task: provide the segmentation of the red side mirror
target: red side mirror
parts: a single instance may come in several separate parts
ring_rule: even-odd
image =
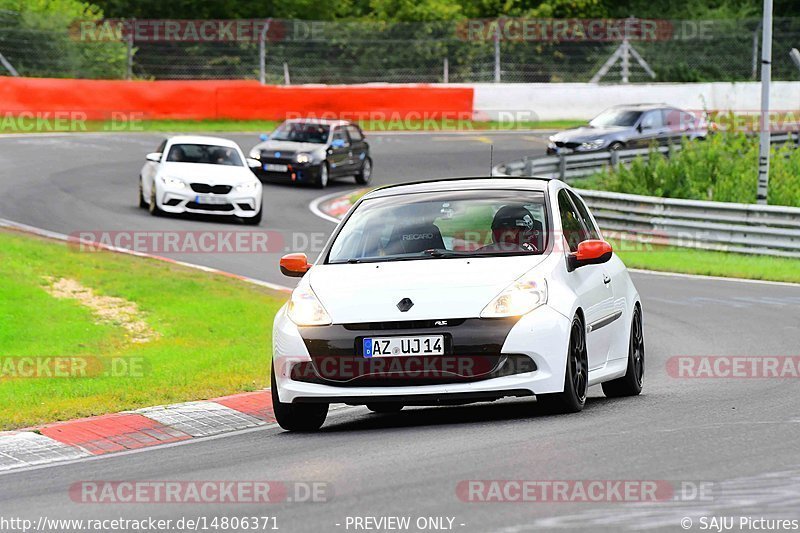
[[[605,263],[611,259],[613,250],[611,246],[608,242],[601,240],[589,240],[579,243],[577,252],[568,256],[569,260],[570,270],[586,265]]]
[[[610,259],[610,254],[612,253],[612,247],[608,242],[601,240],[587,240],[579,244],[577,252],[577,261],[588,261],[600,259],[607,255],[609,256],[606,260]]]
[[[292,277],[301,277],[310,269],[312,265],[308,263],[307,257],[305,253],[293,253],[283,256],[280,260],[280,270],[284,275]]]

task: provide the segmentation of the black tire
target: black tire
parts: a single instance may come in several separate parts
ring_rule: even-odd
[[[143,193],[143,186],[141,177],[140,176],[139,185],[139,202],[138,204],[139,208],[146,208],[149,206],[148,205],[144,198]]]
[[[565,375],[564,390],[559,393],[546,394],[537,396],[537,403],[549,412],[562,413],[573,413],[581,411],[585,404],[588,387],[588,362],[585,338],[585,330],[581,317],[577,316],[572,321]]]
[[[284,403],[280,402],[278,395],[275,377],[274,366],[272,364],[271,373],[271,396],[273,409],[276,419],[280,427],[288,431],[311,432],[319,430],[323,424],[327,416],[329,405],[324,403],[323,404],[309,403],[311,404]]]
[[[262,222],[263,206],[254,217],[242,218],[243,223],[250,225],[258,225]]]
[[[367,157],[362,164],[362,166],[359,172],[355,177],[356,183],[363,185],[367,185],[371,181],[372,171],[372,163],[371,158]]]
[[[321,189],[326,188],[328,184],[330,179],[330,169],[327,161],[323,161],[320,166],[320,173],[315,182],[316,187]]]
[[[150,202],[149,200],[148,209],[152,216],[159,216],[162,211],[157,205],[156,198],[156,194],[155,183],[151,189]]]
[[[643,334],[641,310],[637,304],[634,310],[634,315],[632,320],[627,369],[625,376],[601,384],[605,396],[611,398],[633,396],[639,395],[642,391],[643,383],[645,360],[645,348]]]
[[[403,404],[395,402],[381,402],[377,403],[369,403],[365,406],[371,411],[377,413],[395,413],[400,411],[404,408]]]
[[[617,141],[615,141],[610,144],[608,148],[608,151],[616,151],[624,149],[625,147],[624,143]]]

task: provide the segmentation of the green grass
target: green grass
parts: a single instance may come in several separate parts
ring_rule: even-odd
[[[699,275],[800,283],[800,259],[783,258],[676,247],[660,246],[650,246],[643,248],[629,241],[623,242],[611,242],[617,254],[625,263],[628,268],[632,268]]]
[[[629,166],[620,166],[617,170],[609,169],[597,174],[570,182],[577,188],[601,190],[661,197],[743,203],[756,203],[758,168],[758,138],[742,134],[717,133],[705,141],[684,142],[682,149],[673,153],[669,157],[656,153],[651,153],[647,161],[637,157]],[[771,151],[768,202],[772,205],[800,206],[800,151],[787,144],[782,146],[773,146]]]
[[[16,120],[12,117],[6,117],[0,124],[0,133],[84,132],[189,132],[198,133],[221,132],[238,132],[269,133],[277,127],[281,121],[263,120],[157,120],[103,121],[51,121],[46,123],[34,124],[28,121]],[[578,120],[520,121],[512,124],[508,122],[445,119],[447,120],[411,121],[390,120],[382,121],[365,121],[360,124],[367,132],[406,131],[475,131],[479,132],[493,131],[540,129],[553,130],[570,128],[585,123]]]
[[[158,261],[105,252],[80,252],[63,244],[9,231],[0,231],[0,262],[3,266],[0,289],[0,359],[19,357],[74,356],[99,357],[108,362],[112,358],[143,358],[145,371],[141,377],[104,376],[64,378],[40,378],[0,377],[1,430],[167,403],[203,399],[237,392],[257,390],[268,385],[273,316],[287,296],[229,278]],[[161,336],[145,344],[130,343],[125,330],[117,325],[98,324],[91,312],[74,300],[56,299],[45,291],[44,275],[74,279],[99,294],[120,297],[136,303],[150,327]]]

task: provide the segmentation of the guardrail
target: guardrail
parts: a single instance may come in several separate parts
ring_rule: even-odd
[[[659,244],[764,255],[800,258],[800,208],[663,198],[611,192],[577,189],[590,207],[602,230],[622,233],[630,238]],[[624,164],[638,156],[647,156],[650,150],[627,150],[610,153],[580,154],[533,158],[497,165],[491,173],[495,176],[542,176],[568,180],[596,172],[608,165]],[[775,143],[798,142],[791,135],[773,137]],[[667,151],[669,147],[662,147],[659,151]]]

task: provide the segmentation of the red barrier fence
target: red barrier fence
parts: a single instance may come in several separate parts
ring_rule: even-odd
[[[123,81],[0,77],[0,113],[40,113],[59,112],[84,113],[87,120],[105,120],[115,113],[139,113],[146,119],[283,119],[289,114],[296,115],[328,116],[357,115],[380,113],[405,119],[418,114],[423,118],[450,117],[473,113],[473,89],[464,87],[445,87],[425,85],[349,86],[263,86],[254,81]]]

